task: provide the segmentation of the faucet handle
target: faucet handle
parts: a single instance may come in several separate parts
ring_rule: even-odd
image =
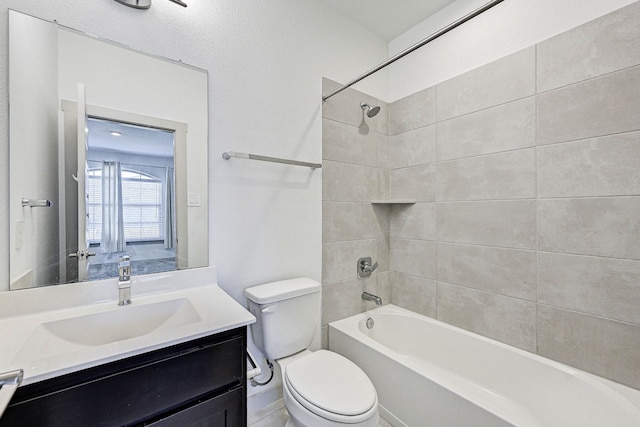
[[[357,274],[359,278],[365,278],[371,276],[371,274],[378,266],[378,262],[372,265],[372,261],[371,257],[364,257],[357,260]]]
[[[118,265],[119,279],[122,282],[130,280],[131,272],[130,259],[130,255],[124,255],[119,257]]]

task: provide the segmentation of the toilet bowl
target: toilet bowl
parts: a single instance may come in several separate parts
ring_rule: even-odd
[[[302,278],[269,283],[245,289],[249,309],[258,321],[252,325],[253,339],[266,358],[274,361],[281,367],[284,400],[289,416],[286,427],[376,427],[379,422],[377,393],[371,381],[359,367],[345,357],[327,350],[310,351],[308,348],[319,331],[321,313],[320,300],[321,284],[310,279]]]
[[[378,423],[378,400],[374,386],[364,372],[355,364],[341,355],[325,350],[313,352],[306,350],[301,353],[284,359],[277,360],[282,372],[283,396],[290,418],[289,426],[310,426],[327,427],[334,426],[375,427]]]

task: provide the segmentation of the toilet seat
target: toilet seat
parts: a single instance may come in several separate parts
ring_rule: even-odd
[[[293,361],[285,367],[285,386],[297,402],[313,413],[328,420],[349,424],[363,421],[372,416],[372,411],[377,411],[377,396],[374,386],[364,372],[355,364],[341,355],[325,350],[320,350]]]

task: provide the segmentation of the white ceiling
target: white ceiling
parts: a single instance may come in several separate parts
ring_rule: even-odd
[[[455,1],[456,0],[321,0],[331,5],[366,28],[378,35],[386,41],[390,41]]]
[[[87,126],[89,130],[88,141],[89,148],[98,150],[119,152],[124,154],[166,157],[172,157],[174,152],[174,137],[173,132],[122,123],[101,119],[89,118],[87,122]],[[113,131],[120,132],[121,136],[115,136],[110,133]]]

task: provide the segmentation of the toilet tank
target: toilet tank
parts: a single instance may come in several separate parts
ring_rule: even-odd
[[[321,313],[321,284],[311,279],[305,278],[296,278],[259,285],[245,289],[245,295],[248,300],[249,311],[256,317],[257,321],[251,326],[255,344],[263,353],[267,359],[274,360],[294,354],[309,347],[320,325]]]

